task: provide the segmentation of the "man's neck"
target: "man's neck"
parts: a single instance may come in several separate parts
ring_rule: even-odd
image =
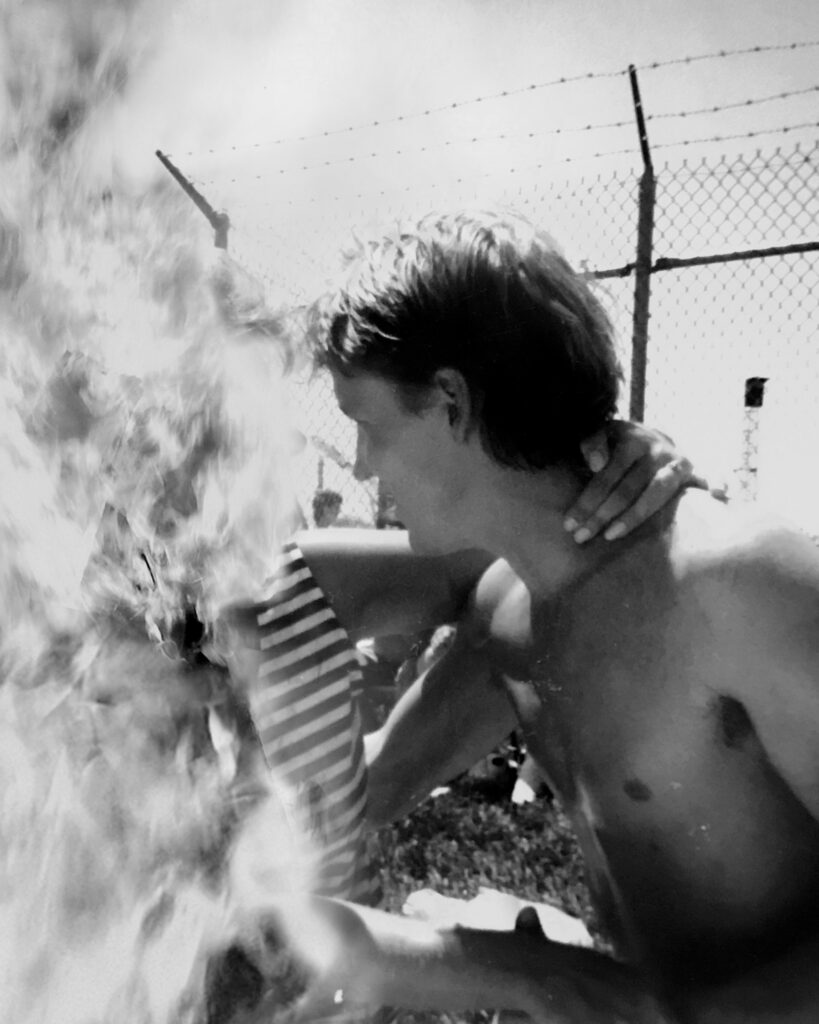
[[[500,466],[494,473],[480,516],[485,535],[484,546],[498,557],[505,559],[533,594],[548,594],[597,569],[631,546],[631,540],[608,542],[600,537],[581,545],[564,528],[565,513],[582,491],[585,482],[577,471],[563,467],[535,473],[510,470]],[[640,531],[654,532],[654,524]]]

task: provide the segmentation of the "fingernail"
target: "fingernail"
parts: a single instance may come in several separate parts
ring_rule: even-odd
[[[609,541],[618,539],[626,534],[626,526],[621,522],[617,522],[607,529],[604,534],[605,539]]]
[[[591,538],[591,531],[587,528],[583,527],[574,533],[574,540],[579,544],[583,544]]]
[[[572,533],[578,528],[578,524],[575,519],[569,517],[564,520],[564,529],[568,532]]]
[[[600,471],[605,467],[606,462],[602,453],[596,450],[591,452],[588,459],[588,466],[593,473],[596,473]]]

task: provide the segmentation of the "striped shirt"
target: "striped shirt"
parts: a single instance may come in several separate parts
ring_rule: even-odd
[[[357,703],[362,681],[357,654],[295,543],[285,545],[261,601],[252,608],[261,656],[250,693],[250,708],[265,760],[276,782],[294,797],[299,820],[306,824],[318,852],[318,872],[314,892],[372,904],[381,899],[377,875],[368,853],[364,822],[367,793],[366,769]]]

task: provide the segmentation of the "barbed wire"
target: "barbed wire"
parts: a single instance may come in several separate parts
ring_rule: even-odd
[[[709,53],[679,58],[673,58],[663,61],[658,61],[636,66],[636,70],[653,70],[676,65],[693,63],[706,60],[758,54],[770,52],[794,51],[799,49],[814,48],[819,46],[819,40],[748,47],[731,50],[720,50]]]
[[[626,76],[629,72],[626,68],[600,72],[588,72],[570,76],[563,76],[550,80],[448,103],[418,111],[298,136],[287,136],[261,142],[195,151],[186,151],[181,155],[188,156],[213,155],[222,153],[239,152],[331,137],[421,118],[495,100],[508,98],[548,88],[581,82]],[[776,44],[732,50],[723,50],[637,65],[637,70],[655,70],[670,66],[744,55],[819,47],[819,39],[800,43]]]
[[[525,86],[432,107],[423,110],[395,116],[299,136],[284,137],[266,141],[222,148],[185,152],[184,156],[196,156],[204,153],[211,154],[230,152],[238,152],[330,137],[386,125],[399,123],[498,99],[502,99],[550,87],[598,79],[620,77],[627,74],[627,68],[614,71],[585,73],[572,76],[564,76],[546,82],[529,84]]]
[[[246,175],[241,178],[233,177],[227,180],[233,185],[241,180],[262,180],[278,175],[297,173],[377,159],[407,156],[417,156],[425,153],[444,150],[451,147],[546,137],[582,133],[598,130],[607,130],[633,126],[633,118],[617,121],[549,129],[531,132],[515,132],[448,140],[412,148],[400,148],[392,150],[359,154],[297,166],[269,170],[262,174]],[[803,89],[789,91],[727,104],[688,110],[647,115],[646,120],[654,120],[690,117],[740,108],[746,108],[813,92],[819,91],[819,84]],[[214,185],[225,179],[213,178],[206,181],[205,185]]]
[[[727,110],[738,109],[786,99],[819,91],[819,85],[814,85],[802,89],[791,90],[762,97],[752,98],[735,102],[683,111],[671,112],[663,112],[658,114],[646,115],[646,121],[653,120],[676,118],[683,118],[696,115],[717,113]]]
[[[501,174],[514,174],[543,169],[556,164],[570,163],[601,158],[615,155],[638,154],[639,148],[631,148],[592,154],[580,157],[560,159],[549,163],[543,162],[523,168],[514,167],[483,172],[466,177],[462,176],[440,182],[420,183],[364,192],[329,195],[296,199],[284,199],[268,201],[261,203],[248,202],[231,204],[237,208],[248,207],[261,209],[276,206],[291,206],[312,205],[327,201],[347,201],[355,199],[368,199],[400,193],[418,192],[443,188],[455,185],[467,184],[472,181],[488,178]]]
[[[652,150],[692,145],[697,144],[730,141],[740,139],[747,139],[772,134],[786,134],[790,132],[810,128],[819,128],[819,121],[814,122],[804,122],[799,124],[784,126],[774,129],[762,129],[719,136],[682,140],[650,145]]]
[[[565,165],[619,156],[640,154],[639,146],[625,148],[561,158],[548,162],[544,161],[524,167],[498,168],[465,177],[461,176],[444,182],[418,183],[386,189],[340,195],[323,195],[319,197],[274,200],[262,203],[240,202],[233,204],[236,208],[249,207],[262,209],[267,207],[312,205],[328,201],[337,202],[388,196],[392,194],[414,192],[444,188],[501,175],[520,175],[560,165]],[[701,144],[716,143],[792,132],[809,128],[819,128],[819,122],[804,122],[799,124],[754,130],[748,132],[713,136],[652,145],[651,150]]]

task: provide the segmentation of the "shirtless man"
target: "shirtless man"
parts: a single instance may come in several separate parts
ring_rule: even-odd
[[[318,339],[320,361],[331,369],[340,407],[359,425],[359,474],[377,473],[393,494],[415,550],[442,553],[473,546],[502,558],[480,582],[460,644],[485,645],[503,676],[503,691],[484,682],[483,699],[451,700],[448,714],[426,719],[421,732],[406,728],[413,707],[404,706],[373,758],[401,764],[400,748],[411,745],[442,751],[456,739],[482,746],[515,721],[575,824],[600,912],[613,941],[618,959],[549,941],[524,916],[509,933],[440,928],[317,898],[313,907],[340,943],[322,963],[309,999],[316,1005],[320,989],[356,1002],[451,1010],[481,1007],[521,1010],[542,1021],[814,1022],[819,1016],[819,870],[819,760],[815,740],[819,711],[819,554],[802,535],[690,491],[619,544],[574,544],[563,527],[564,513],[584,484],[576,444],[610,418],[617,398],[617,371],[607,320],[588,289],[543,237],[523,224],[461,217],[433,220],[368,252],[365,264],[332,305]],[[426,693],[445,687],[446,660],[431,671]]]

